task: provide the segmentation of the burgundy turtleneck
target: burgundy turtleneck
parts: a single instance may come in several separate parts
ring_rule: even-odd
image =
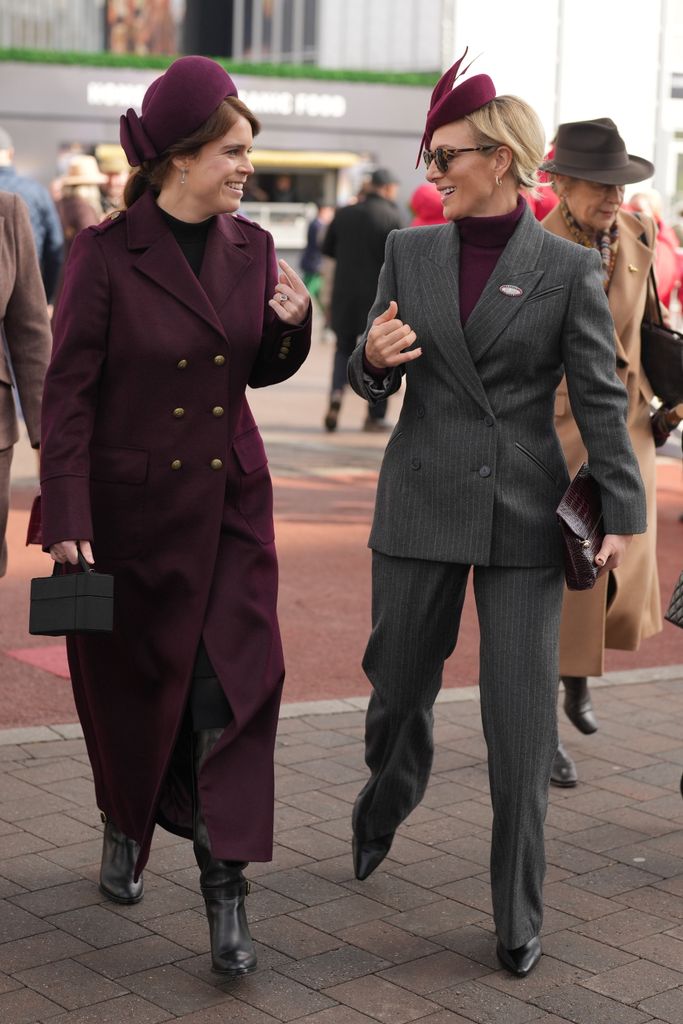
[[[461,324],[464,326],[481,295],[526,206],[525,200],[519,195],[516,207],[508,214],[489,217],[465,217],[456,222],[460,239],[459,274],[459,300]]]

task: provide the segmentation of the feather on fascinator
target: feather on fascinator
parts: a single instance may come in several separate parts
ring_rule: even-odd
[[[433,132],[440,126],[462,118],[490,102],[497,95],[494,83],[488,75],[478,74],[455,86],[456,80],[465,74],[473,62],[468,63],[461,71],[460,67],[468,51],[467,46],[461,57],[445,72],[437,83],[432,93],[427,119],[417,158],[416,168],[419,164],[423,149],[430,145]]]

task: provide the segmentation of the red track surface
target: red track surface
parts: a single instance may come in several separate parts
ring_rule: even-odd
[[[276,477],[277,536],[281,568],[280,614],[288,671],[284,699],[289,702],[367,694],[368,686],[360,666],[370,619],[370,554],[365,544],[374,500],[375,475],[339,474],[327,476]],[[61,641],[29,636],[26,632],[29,578],[49,572],[50,562],[36,549],[23,547],[28,515],[29,491],[15,491],[8,538],[11,552],[9,575],[0,583],[0,727],[68,722],[76,720]],[[667,460],[658,465],[659,533],[659,564],[663,602],[667,601],[683,565],[683,525],[678,521],[683,508],[683,490],[680,465]],[[639,653],[608,651],[606,669],[614,671],[683,663],[683,632],[665,622],[664,632],[644,642]],[[470,685],[477,682],[478,632],[471,592],[465,606],[458,648],[445,669],[446,686]]]

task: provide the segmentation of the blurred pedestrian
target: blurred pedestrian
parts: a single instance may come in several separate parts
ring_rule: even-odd
[[[366,761],[371,774],[353,810],[353,855],[356,878],[367,878],[389,853],[397,828],[423,798],[433,758],[433,705],[441,685],[444,661],[454,650],[471,565],[481,635],[479,680],[493,812],[490,874],[498,959],[511,974],[525,976],[539,961],[545,860],[543,831],[551,766],[557,742],[558,639],[563,583],[562,545],[555,509],[570,479],[553,424],[554,393],[564,367],[590,454],[592,472],[601,489],[606,536],[596,562],[607,569],[619,563],[632,533],[645,529],[645,500],[624,422],[626,394],[614,371],[613,327],[600,277],[598,256],[543,231],[519,192],[532,187],[544,149],[543,131],[536,113],[518,97],[498,96],[488,75],[476,75],[454,86],[461,60],[436,85],[422,141],[428,180],[441,192],[447,224],[392,232],[367,330],[350,360],[349,375],[356,393],[370,400],[384,399],[406,382],[402,411],[382,462],[370,545],[373,550],[373,628],[362,664],[373,688],[366,720]]]
[[[245,396],[246,386],[260,387],[289,378],[303,362],[310,347],[310,299],[300,279],[283,260],[278,267],[270,234],[237,213],[252,165],[249,155],[260,123],[238,97],[234,83],[218,62],[190,55],[175,61],[146,91],[140,117],[131,108],[121,119],[121,141],[134,172],[125,188],[126,209],[76,236],[56,317],[54,353],[46,380],[42,462],[43,542],[57,562],[77,563],[78,551],[116,578],[114,633],[69,637],[67,644],[72,683],[94,773],[97,801],[106,819],[100,879],[103,894],[121,904],[138,902],[155,823],[193,840],[210,931],[213,970],[229,976],[254,971],[257,962],[246,918],[246,862],[271,859],[273,826],[273,750],[284,670],[276,609],[277,573],[272,514],[272,490],[263,443]]]
[[[330,224],[322,245],[322,254],[335,260],[330,316],[330,325],[337,336],[328,409],[324,421],[325,428],[330,432],[336,429],[344,391],[347,383],[347,365],[359,336],[365,328],[368,313],[372,305],[383,260],[386,240],[391,231],[404,226],[404,219],[396,203],[399,185],[396,178],[388,169],[378,168],[373,172],[365,189],[366,196],[363,201],[339,209]],[[364,425],[366,431],[385,431],[386,401],[369,405]]]
[[[316,205],[316,215],[310,222],[307,229],[307,241],[300,260],[300,267],[302,271],[304,283],[312,297],[320,304],[320,295],[322,284],[322,253],[321,246],[325,233],[334,213],[333,206],[320,200]]]
[[[0,189],[20,195],[27,204],[42,279],[48,303],[52,304],[63,261],[64,238],[55,205],[47,189],[33,178],[18,174],[14,166],[14,147],[9,133],[0,125]]]
[[[99,169],[107,178],[101,188],[102,198],[102,208],[105,215],[117,210],[122,209],[124,205],[123,195],[130,171],[130,167],[128,163],[123,150],[120,146],[108,145],[96,147],[95,153]]]
[[[50,354],[52,339],[47,305],[35,248],[27,206],[22,198],[9,192],[0,192],[0,251],[2,255],[2,272],[0,276],[0,577],[5,575],[7,564],[7,549],[5,537],[9,506],[10,472],[14,445],[19,439],[18,421],[13,393],[15,384],[30,443],[35,450],[40,447],[40,408],[44,378]]]
[[[571,722],[584,734],[597,730],[587,677],[603,675],[605,647],[636,651],[643,640],[663,629],[656,555],[657,509],[655,443],[650,405],[653,393],[640,362],[640,330],[647,303],[649,269],[653,261],[656,229],[651,218],[642,214],[639,219],[622,209],[626,185],[649,178],[655,169],[648,160],[629,154],[615,124],[608,118],[560,124],[554,156],[541,166],[550,174],[560,203],[543,221],[544,229],[600,256],[602,265],[602,284],[614,322],[612,347],[618,375],[628,394],[627,428],[645,488],[647,503],[647,530],[637,535],[621,563],[602,576],[591,591],[565,591],[560,632],[560,672],[564,687],[564,709]],[[579,413],[581,400],[564,377],[558,386],[555,402],[555,427],[572,476],[588,458]],[[576,785],[577,771],[573,761],[560,743],[553,763],[552,782],[562,786]]]
[[[660,193],[653,188],[632,194],[628,201],[627,209],[636,213],[642,213],[653,220],[657,229],[655,244],[655,273],[659,298],[667,309],[671,306],[673,290],[680,286],[679,260],[677,255],[678,239],[674,230],[664,222],[662,214],[662,201]]]
[[[417,187],[412,194],[410,201],[410,206],[413,216],[409,226],[413,227],[447,223],[443,213],[443,207],[441,195],[431,182],[426,182]]]
[[[55,202],[64,237],[65,264],[68,259],[72,245],[78,233],[88,227],[98,224],[103,219],[103,211],[100,187],[107,183],[107,177],[100,171],[95,157],[87,154],[76,154],[70,160],[65,174],[61,179],[61,197]],[[54,305],[58,304],[63,282],[64,265],[53,297]]]

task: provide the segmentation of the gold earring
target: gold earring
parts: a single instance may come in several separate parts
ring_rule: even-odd
[[[498,176],[497,175],[495,179],[497,187],[501,187],[502,185],[502,179]]]
[[[187,168],[183,167],[181,171],[180,185],[184,185],[186,181]]]

